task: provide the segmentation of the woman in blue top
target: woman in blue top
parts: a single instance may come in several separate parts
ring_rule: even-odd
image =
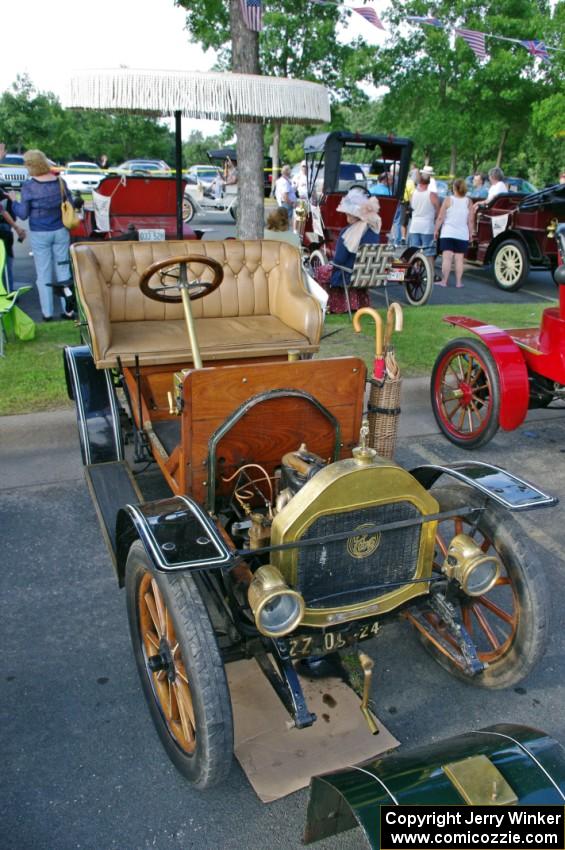
[[[29,150],[24,153],[24,163],[31,177],[22,184],[20,202],[14,192],[9,193],[13,206],[14,214],[21,220],[29,219],[30,239],[37,276],[37,285],[44,322],[53,319],[53,291],[50,284],[67,281],[71,278],[69,259],[69,250],[70,240],[69,231],[64,227],[61,216],[62,186],[68,200],[72,200],[63,182],[51,172],[48,160],[40,150]],[[61,298],[62,318],[72,318],[73,314],[65,311],[65,301]]]

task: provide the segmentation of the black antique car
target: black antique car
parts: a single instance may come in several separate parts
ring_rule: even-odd
[[[65,349],[65,364],[69,393],[74,400],[86,475],[120,586],[124,587],[133,649],[144,693],[163,746],[178,769],[199,789],[221,781],[230,769],[233,745],[232,712],[224,665],[254,657],[300,729],[315,723],[297,675],[300,664],[321,669],[322,658],[339,665],[339,652],[355,653],[391,617],[400,615],[415,628],[425,647],[450,674],[484,688],[505,688],[521,680],[540,660],[544,647],[548,611],[544,573],[512,511],[553,504],[555,500],[501,469],[476,462],[421,466],[409,471],[374,452],[364,419],[366,367],[359,358],[314,359],[323,326],[320,307],[304,288],[299,250],[281,241],[112,242],[75,244],[71,252],[86,344]],[[162,499],[141,491],[139,471],[152,463],[168,493]],[[371,729],[375,726],[366,689],[361,709]],[[372,663],[364,658],[363,669],[367,677]]]

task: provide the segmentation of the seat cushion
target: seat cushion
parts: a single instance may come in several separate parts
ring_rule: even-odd
[[[308,338],[286,325],[274,315],[196,319],[195,325],[203,361],[264,356],[285,355],[289,349],[305,352],[315,352],[319,346],[310,344]],[[161,321],[140,321],[116,322],[111,324],[111,341],[98,367],[113,367],[119,357],[123,365],[134,365],[135,355],[139,355],[140,364],[153,364],[182,362],[190,358],[191,352],[187,329],[184,319]]]

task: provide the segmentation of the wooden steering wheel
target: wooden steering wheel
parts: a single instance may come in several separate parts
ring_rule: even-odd
[[[188,255],[172,257],[157,261],[146,268],[142,274],[139,282],[139,286],[144,295],[153,300],[166,303],[180,303],[182,299],[182,289],[186,290],[191,300],[196,300],[204,297],[217,289],[223,281],[224,274],[222,265],[218,261],[202,255]],[[196,263],[210,267],[214,274],[212,281],[188,280],[187,267],[192,263]],[[149,281],[157,273],[159,273],[159,286],[149,286]],[[177,291],[177,295],[169,294]],[[176,270],[170,267],[179,267]],[[171,269],[168,273],[166,269]]]

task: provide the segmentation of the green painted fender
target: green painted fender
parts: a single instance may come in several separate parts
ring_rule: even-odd
[[[518,805],[565,805],[565,749],[543,732],[527,727],[509,724],[500,724],[460,735],[403,753],[398,753],[360,765],[312,778],[304,842],[310,843],[358,826],[363,831],[368,847],[380,850],[380,805],[461,805],[465,802],[443,769],[444,765],[474,756],[486,756],[502,775],[516,795]]]

